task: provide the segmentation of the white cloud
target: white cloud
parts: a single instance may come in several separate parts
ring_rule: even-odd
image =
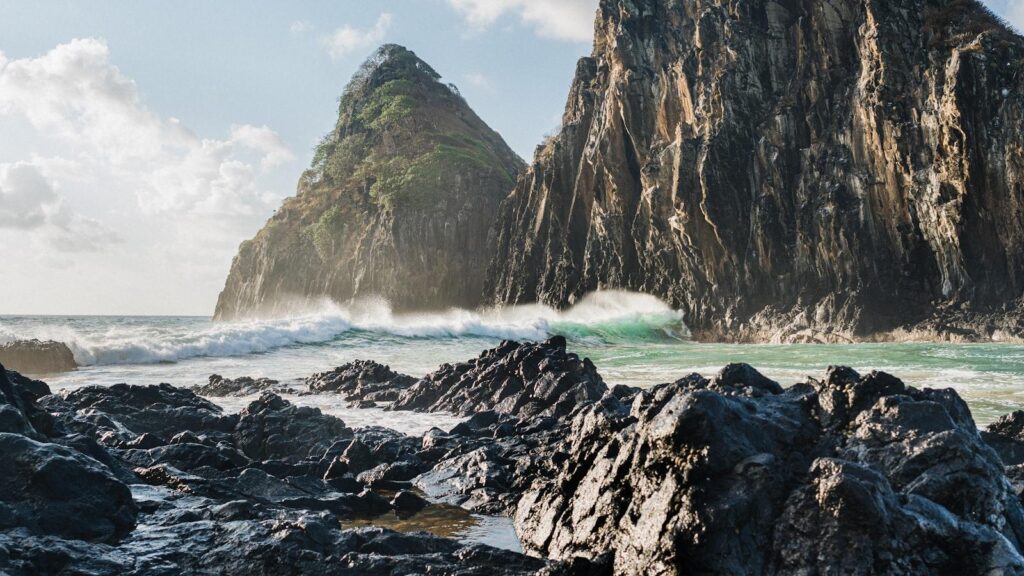
[[[66,269],[52,274],[94,273],[118,279],[98,293],[67,297],[79,311],[119,311],[128,304],[134,312],[193,313],[211,308],[239,242],[253,234],[293,188],[296,171],[293,154],[274,130],[265,126],[238,123],[219,136],[200,135],[176,118],[163,116],[145,107],[136,83],[111,62],[110,50],[104,41],[89,38],[70,41],[35,57],[12,59],[0,53],[0,130],[6,141],[0,164],[0,243],[14,266],[35,268],[41,265]],[[56,276],[33,272],[17,286],[0,287],[0,301],[34,302],[26,293],[44,289]],[[60,301],[48,308],[63,311]],[[145,285],[146,294],[131,291]]]
[[[488,28],[506,14],[514,14],[525,24],[533,27],[540,36],[562,40],[577,42],[590,42],[593,38],[594,22],[597,0],[448,0],[449,4],[466,19],[470,26],[478,31]]]
[[[224,140],[199,138],[174,118],[164,119],[142,106],[136,85],[109,61],[109,49],[102,40],[80,39],[58,46],[40,57],[9,61],[0,70],[0,113],[21,114],[42,134],[58,139],[90,169],[106,171],[105,177],[134,188],[140,208],[147,213],[170,211],[185,213],[211,203],[220,205],[222,214],[249,215],[253,207],[266,201],[255,185],[259,174],[292,160],[292,154],[275,132],[265,126],[236,125]],[[248,181],[238,179],[244,172]]]
[[[338,60],[351,54],[367,50],[383,41],[392,23],[392,15],[388,13],[382,13],[373,27],[369,29],[358,29],[348,25],[338,28],[328,36],[321,38],[321,44],[326,48],[332,59]]]
[[[485,90],[491,90],[493,86],[490,80],[486,75],[479,73],[468,73],[464,75],[464,77],[469,85]]]
[[[302,34],[312,29],[313,28],[312,24],[306,21],[293,21],[290,26],[289,29],[292,34]]]
[[[55,249],[62,252],[82,252],[95,251],[119,241],[119,237],[100,223],[76,213],[67,208],[64,198],[57,193],[55,186],[36,164],[25,162],[0,164],[0,228],[20,230],[22,234],[38,233]]]

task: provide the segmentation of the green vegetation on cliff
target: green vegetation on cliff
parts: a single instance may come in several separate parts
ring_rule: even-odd
[[[458,174],[468,171],[493,170],[511,186],[514,182],[514,172],[501,169],[508,163],[496,152],[496,134],[477,134],[466,130],[467,120],[460,111],[467,106],[455,87],[440,82],[440,76],[411,52],[398,46],[383,46],[360,70],[349,84],[340,101],[339,122],[317,147],[309,177],[314,182],[367,187],[371,199],[381,208],[390,209],[405,205],[412,207],[429,206],[443,200]]]
[[[471,109],[455,87],[441,82],[441,76],[412,52],[399,46],[385,45],[359,69],[340,98],[337,123],[317,146],[312,164],[300,180],[297,196],[288,199],[257,237],[241,246],[216,312],[219,318],[243,316],[255,312],[270,314],[299,296],[328,296],[340,301],[364,294],[384,295],[397,307],[473,306],[479,303],[490,251],[487,245],[498,206],[512,188],[522,162]]]

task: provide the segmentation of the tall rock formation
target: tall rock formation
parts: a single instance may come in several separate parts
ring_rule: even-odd
[[[340,302],[363,296],[384,296],[397,308],[430,308],[479,305],[493,242],[493,226],[499,204],[513,185],[523,163],[472,110],[454,87],[441,83],[439,75],[412,52],[397,45],[386,45],[364,64],[342,95],[337,125],[318,147],[312,167],[300,178],[297,196],[288,199],[255,238],[242,244],[217,305],[216,319],[283,314],[323,296]]]
[[[871,337],[904,328],[977,339],[1022,332],[1020,300],[1024,283],[1024,42],[974,0],[601,0],[593,56],[580,60],[559,134],[538,148],[536,158],[502,208],[497,252],[488,281],[489,299],[499,302],[541,301],[564,307],[591,290],[606,287],[634,289],[660,295],[685,311],[686,321],[698,338],[720,340],[836,340]]]

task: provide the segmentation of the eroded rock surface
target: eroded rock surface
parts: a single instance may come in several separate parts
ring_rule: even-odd
[[[210,376],[207,384],[194,387],[190,390],[199,395],[206,397],[241,397],[259,395],[268,390],[279,394],[295,394],[295,390],[283,385],[279,381],[266,378],[240,377],[233,380],[216,374]]]
[[[749,0],[601,0],[592,55],[579,61],[559,133],[539,147],[533,162],[503,206],[487,291],[497,303],[542,302],[565,307],[597,288],[631,289],[661,296],[682,310],[695,337],[708,340],[827,341],[877,337],[904,330],[929,338],[996,339],[1024,333],[1021,298],[1024,287],[1024,170],[1024,41],[973,0]]]

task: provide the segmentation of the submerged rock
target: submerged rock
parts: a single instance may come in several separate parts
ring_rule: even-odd
[[[27,340],[21,340],[0,345],[0,362],[9,368],[23,373],[40,375],[51,374],[73,371],[78,367],[73,354],[66,344],[53,341]]]

